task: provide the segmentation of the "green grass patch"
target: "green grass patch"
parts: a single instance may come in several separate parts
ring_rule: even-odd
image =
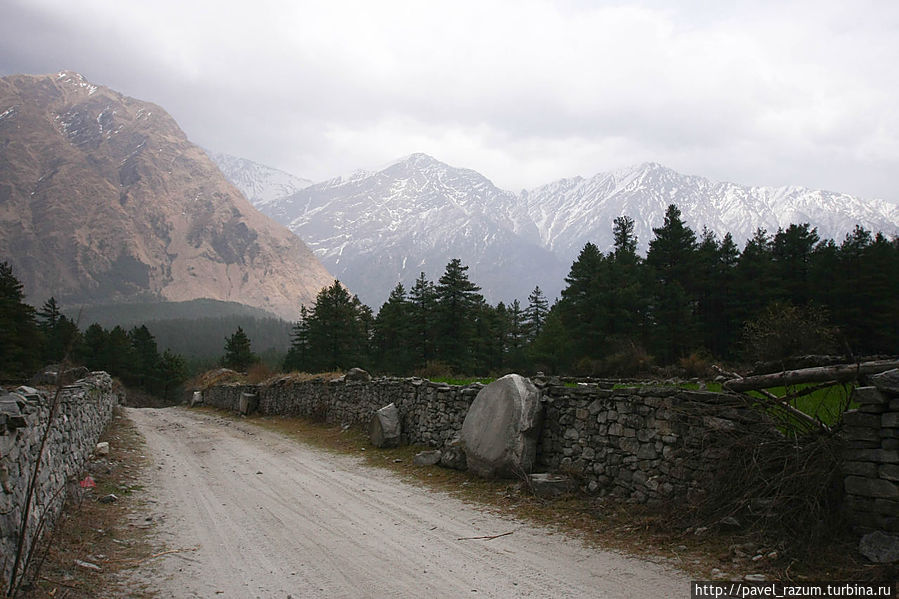
[[[855,385],[846,385],[839,384],[820,389],[809,394],[791,400],[790,405],[828,425],[837,424],[844,410],[858,407],[856,403],[848,401]],[[774,387],[766,390],[778,397],[794,394],[815,386],[814,384],[800,384],[798,385]],[[762,394],[755,392],[749,393],[756,397],[763,398]]]

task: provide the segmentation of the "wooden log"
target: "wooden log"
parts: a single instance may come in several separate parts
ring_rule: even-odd
[[[763,375],[751,376],[727,381],[722,385],[727,389],[738,392],[765,389],[773,387],[832,381],[839,382],[847,382],[857,379],[861,376],[879,373],[899,367],[899,360],[879,360],[857,364],[848,364],[793,370]]]

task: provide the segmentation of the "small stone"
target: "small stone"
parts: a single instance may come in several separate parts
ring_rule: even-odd
[[[108,442],[101,442],[96,445],[95,454],[99,456],[108,456],[110,452],[110,446]]]
[[[732,516],[728,516],[723,518],[719,521],[719,525],[722,529],[727,530],[739,530],[742,526],[738,519]]]
[[[75,565],[85,569],[93,571],[98,571],[96,572],[103,571],[101,567],[93,563],[76,559],[74,561]]]
[[[106,504],[112,503],[118,500],[118,497],[114,494],[108,494],[98,499],[98,502]]]
[[[708,531],[708,527],[697,527],[694,531],[694,536],[704,536]]]
[[[441,461],[442,453],[440,450],[421,451],[413,457],[413,464],[421,466],[432,466],[437,464]]]
[[[748,574],[744,576],[744,580],[750,582],[765,582],[767,579],[764,574]]]

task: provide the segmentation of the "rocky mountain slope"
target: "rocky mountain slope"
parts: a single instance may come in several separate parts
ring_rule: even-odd
[[[491,301],[525,298],[536,284],[554,289],[559,288],[564,265],[549,251],[538,244],[537,239],[519,235],[500,222],[491,207],[506,202],[510,194],[496,187],[486,178],[472,170],[452,168],[424,154],[414,154],[378,172],[363,172],[313,185],[277,202],[261,205],[261,210],[305,239],[333,274],[360,296],[360,300],[378,308],[398,281],[408,288],[421,271],[435,282],[452,258],[457,257],[470,267],[469,277],[482,287],[483,294]]]
[[[201,298],[232,301],[265,309],[290,320],[297,317],[299,302],[311,302],[319,289],[334,280],[298,237],[260,214],[223,175],[200,148],[192,144],[170,116],[162,108],[90,83],[77,73],[62,72],[45,76],[13,75],[0,80],[0,255],[11,263],[31,303],[40,303],[52,294],[64,305],[157,300],[180,301]]]
[[[234,184],[254,206],[258,207],[272,202],[293,194],[300,190],[313,184],[313,181],[246,159],[222,153],[212,152],[207,150],[207,154],[219,168],[228,180]]]
[[[376,172],[364,172],[312,185],[292,195],[260,205],[260,209],[303,237],[330,270],[371,305],[380,305],[397,281],[410,282],[422,270],[432,278],[438,277],[449,257],[459,257],[471,267],[472,280],[483,286],[490,301],[524,299],[537,283],[553,298],[562,288],[570,265],[588,240],[607,251],[612,245],[612,220],[621,214],[633,217],[641,251],[645,252],[653,235],[652,228],[661,226],[667,205],[678,204],[687,223],[699,234],[704,226],[722,236],[729,231],[740,246],[761,226],[771,234],[793,223],[811,223],[822,237],[840,240],[858,224],[889,235],[899,234],[899,207],[881,200],[862,200],[845,194],[794,187],[749,187],[681,174],[652,162],[587,178],[564,179],[518,194],[502,190],[475,171],[451,167],[423,154],[415,154]]]

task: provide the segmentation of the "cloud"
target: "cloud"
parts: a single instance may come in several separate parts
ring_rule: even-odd
[[[63,67],[78,70],[94,81],[163,105],[197,143],[319,179],[384,162],[399,155],[422,150],[452,164],[474,168],[508,189],[528,187],[554,179],[653,160],[690,173],[750,184],[800,184],[898,200],[890,174],[899,170],[899,82],[891,75],[899,61],[899,5],[887,2],[766,2],[722,3],[616,2],[483,1],[421,2],[395,0],[315,2],[137,2],[32,0],[11,2],[0,28],[0,72],[51,72]]]

